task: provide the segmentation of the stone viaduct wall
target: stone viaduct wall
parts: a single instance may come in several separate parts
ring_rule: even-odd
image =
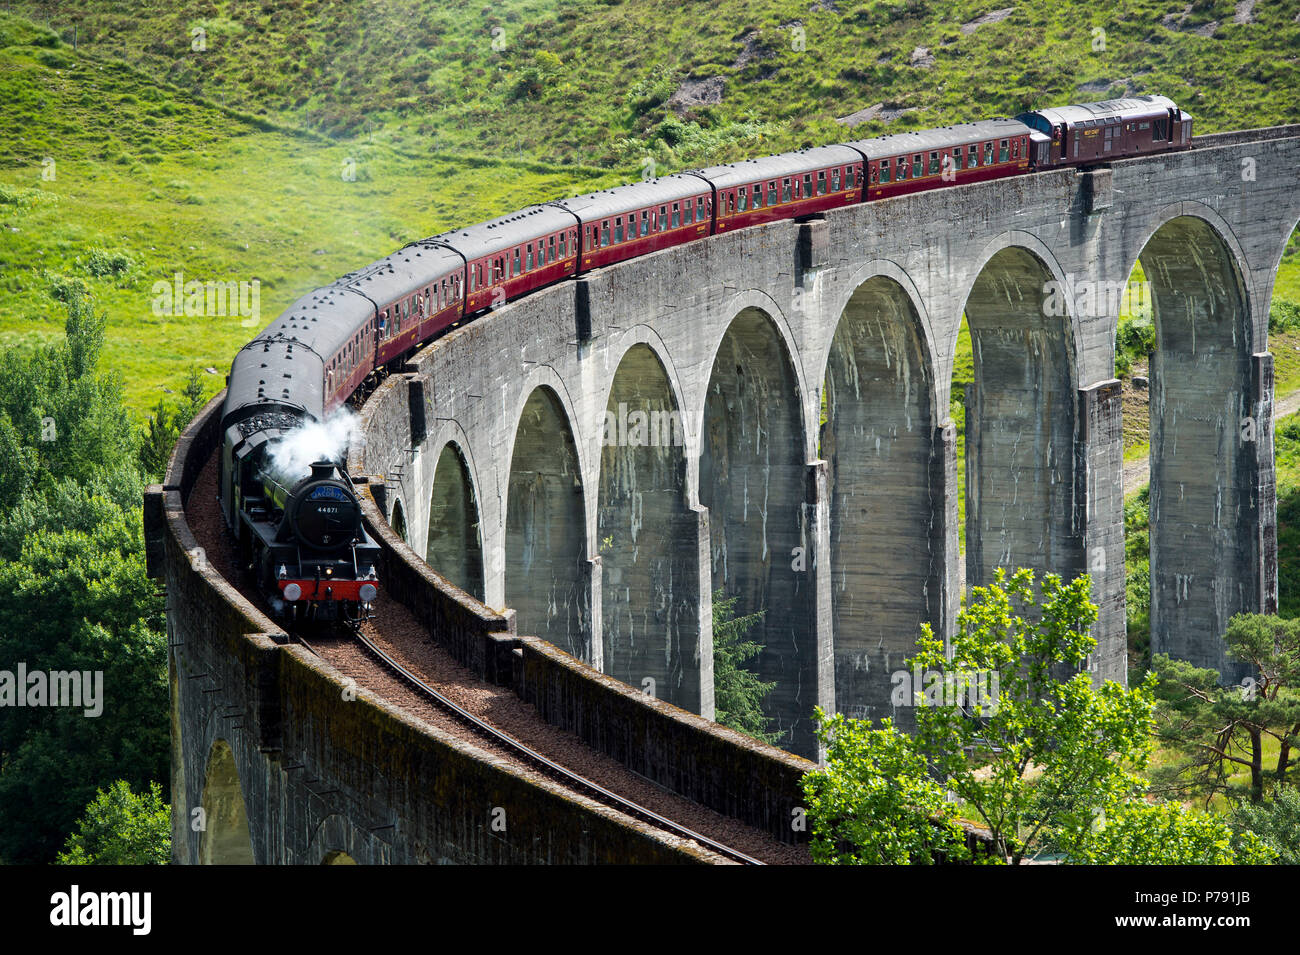
[[[1121,409],[1113,361],[1120,292],[1140,258],[1153,303],[1158,342],[1151,373],[1152,647],[1237,676],[1219,637],[1232,613],[1276,606],[1268,306],[1279,256],[1300,215],[1300,129],[1290,127],[1203,138],[1187,153],[1123,161],[1093,172],[1058,171],[919,194],[717,236],[569,280],[475,319],[425,348],[367,404],[353,473],[371,475],[384,516],[449,580],[533,634],[623,682],[706,717],[713,716],[711,594],[736,598],[735,612],[764,614],[751,635],[766,647],[757,664],[784,747],[813,756],[812,707],[911,722],[890,700],[891,672],[900,669],[923,623],[951,633],[962,586],[988,583],[996,567],[1090,575],[1101,611],[1090,668],[1097,679],[1126,680]],[[973,339],[975,375],[965,394],[965,560],[959,552],[958,435],[949,410],[953,359],[963,313]]]

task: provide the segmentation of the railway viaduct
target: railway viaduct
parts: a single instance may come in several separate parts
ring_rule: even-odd
[[[1140,260],[1153,302],[1157,342],[1151,365],[1151,647],[1239,677],[1219,638],[1232,613],[1276,609],[1277,570],[1268,309],[1278,262],[1300,215],[1300,126],[1200,137],[1188,152],[933,191],[727,234],[601,270],[500,307],[427,346],[367,401],[349,463],[384,543],[387,586],[480,673],[515,686],[550,717],[676,787],[758,793],[765,808],[753,824],[781,828],[802,759],[748,744],[690,714],[713,717],[711,594],[737,598],[736,613],[758,613],[759,676],[775,682],[769,709],[787,751],[816,758],[812,708],[907,721],[889,696],[923,623],[951,634],[963,586],[988,583],[999,566],[1090,577],[1100,612],[1090,669],[1096,679],[1126,680],[1121,396],[1113,365],[1119,291]],[[210,413],[181,440],[166,483],[145,501],[153,568],[168,581],[178,805],[208,806],[228,818],[232,784],[258,861],[320,861],[324,845],[364,861],[404,861],[414,850],[394,847],[390,831],[418,825],[422,802],[410,789],[433,764],[361,767],[381,720],[327,722],[329,673],[319,672],[193,555],[182,503],[216,435]],[[438,858],[514,859],[462,818],[430,841]],[[965,451],[949,413],[953,360],[963,313],[973,339],[974,381],[966,390]],[[365,810],[295,818],[293,792],[310,804],[319,788],[346,792]],[[700,781],[703,746],[748,754],[729,780]],[[177,859],[197,862],[225,837],[198,834],[176,818]],[[598,858],[602,835],[587,832],[588,843],[543,855],[550,860]],[[291,765],[308,765],[312,786],[296,791]],[[613,724],[637,729],[620,744],[601,736]],[[626,844],[654,838],[606,821]],[[222,675],[215,690],[192,679],[199,670]],[[391,712],[389,735],[415,732]],[[605,729],[585,721],[584,711],[605,713]]]

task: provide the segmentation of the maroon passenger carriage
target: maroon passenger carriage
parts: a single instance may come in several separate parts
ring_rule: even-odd
[[[612,188],[550,203],[552,207],[566,211],[577,220],[581,242],[581,259],[578,270],[585,271],[694,240],[712,233],[713,189],[709,183],[696,175],[680,174]]]
[[[461,257],[465,292],[463,315],[470,316],[576,273],[578,256],[578,232],[573,215],[546,205],[535,205],[515,213],[482,223],[446,232],[415,244],[423,247],[448,249]]]
[[[844,145],[833,145],[704,168],[694,173],[711,184],[716,193],[715,232],[719,233],[771,221],[815,214],[861,201],[862,157],[857,150]]]

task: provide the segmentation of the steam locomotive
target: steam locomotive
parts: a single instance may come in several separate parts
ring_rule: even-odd
[[[1191,147],[1193,118],[1166,97],[1146,96],[1023,113],[1019,116],[843,143],[701,169],[544,204],[414,242],[373,264],[301,297],[241,351],[232,366],[223,418],[222,504],[225,518],[265,593],[290,616],[333,617],[358,613],[377,594],[376,546],[363,530],[355,496],[339,460],[323,460],[289,474],[276,472],[276,449],[302,428],[335,412],[367,379],[401,363],[419,344],[497,305],[572,276],[715,234],[906,194],[1065,167],[1084,166]]]
[[[329,622],[360,619],[378,595],[378,547],[363,526],[360,507],[342,460],[343,449],[312,438],[311,425],[323,417],[319,384],[322,369],[317,350],[322,340],[301,329],[302,338],[255,339],[235,357],[224,407],[220,497],[223,516],[236,542],[241,562],[252,574],[276,615],[294,622]],[[279,392],[271,393],[269,381],[275,381]]]

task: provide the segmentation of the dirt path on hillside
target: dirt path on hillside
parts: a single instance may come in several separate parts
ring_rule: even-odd
[[[1126,495],[1138,490],[1149,481],[1149,456],[1125,464],[1123,470],[1124,491]],[[1300,411],[1300,391],[1291,393],[1275,403],[1274,410],[1274,421]]]

